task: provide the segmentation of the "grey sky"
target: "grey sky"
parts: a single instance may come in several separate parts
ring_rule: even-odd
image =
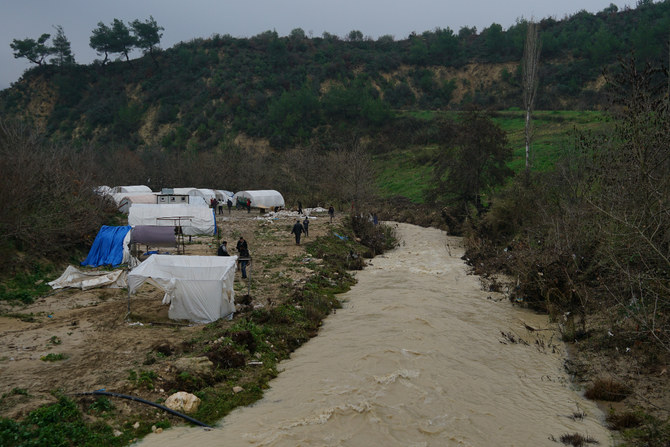
[[[584,9],[592,13],[600,11],[613,3],[621,10],[626,6],[634,7],[635,1],[587,0],[465,0],[250,0],[244,1],[214,0],[1,0],[2,12],[0,16],[0,89],[6,88],[19,79],[25,69],[32,65],[24,59],[15,59],[9,45],[13,39],[37,38],[43,33],[56,34],[53,26],[61,25],[71,45],[76,61],[81,64],[88,64],[98,57],[88,45],[91,33],[99,21],[109,25],[115,17],[127,23],[136,19],[143,21],[152,16],[164,30],[161,47],[168,48],[181,41],[188,41],[194,38],[207,38],[215,34],[229,34],[235,37],[250,37],[268,30],[276,30],[281,37],[296,28],[302,28],[308,35],[321,36],[324,31],[344,37],[352,30],[359,30],[366,36],[393,35],[397,40],[404,39],[412,32],[420,33],[437,28],[450,28],[456,32],[463,26],[475,26],[479,32],[493,23],[501,24],[505,30],[520,18],[542,19],[548,17],[560,19]]]

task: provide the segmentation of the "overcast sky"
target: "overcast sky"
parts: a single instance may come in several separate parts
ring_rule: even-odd
[[[450,28],[456,32],[463,26],[476,27],[479,32],[493,23],[499,23],[505,30],[521,18],[539,20],[550,16],[558,20],[584,9],[592,13],[600,11],[613,3],[621,9],[635,6],[636,1],[585,0],[384,0],[105,0],[2,0],[0,19],[0,89],[4,89],[17,80],[31,64],[25,59],[15,59],[9,45],[13,39],[37,38],[43,33],[55,34],[54,26],[61,25],[71,45],[77,63],[88,64],[98,57],[89,46],[89,37],[99,21],[109,25],[115,17],[127,23],[136,19],[143,21],[152,16],[164,29],[161,47],[168,48],[181,41],[210,37],[214,34],[229,34],[235,37],[250,37],[268,30],[274,30],[281,36],[288,35],[294,28],[302,28],[308,35],[321,36],[324,31],[344,37],[353,29],[375,39],[382,35],[392,35],[398,40],[405,39],[412,32],[420,33],[438,28]]]

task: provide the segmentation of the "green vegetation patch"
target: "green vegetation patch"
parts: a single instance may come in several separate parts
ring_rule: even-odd
[[[5,447],[34,446],[118,446],[127,445],[133,437],[131,433],[118,433],[117,437],[110,426],[103,422],[89,422],[85,421],[82,413],[76,403],[64,396],[60,396],[57,403],[41,407],[29,413],[25,420],[18,422],[8,419],[0,419],[0,445]]]

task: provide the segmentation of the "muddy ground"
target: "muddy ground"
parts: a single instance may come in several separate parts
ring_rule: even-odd
[[[147,369],[147,359],[157,345],[165,345],[178,350],[180,345],[203,331],[203,326],[168,320],[168,306],[161,303],[164,292],[147,283],[130,300],[130,312],[127,292],[122,289],[101,288],[84,291],[76,289],[60,289],[26,306],[11,306],[5,303],[0,304],[0,351],[0,417],[19,418],[40,405],[56,401],[55,391],[70,395],[102,389],[112,392],[137,395],[137,387],[129,378],[130,371]],[[302,259],[307,256],[303,245],[298,246],[290,232],[298,213],[283,213],[279,217],[262,219],[260,213],[235,210],[229,216],[227,210],[216,218],[231,252],[236,255],[235,244],[241,234],[247,240],[253,261],[250,271],[253,306],[272,306],[279,283],[303,281],[312,271],[302,265]],[[187,255],[216,255],[217,241],[214,237],[194,237],[184,248]],[[308,236],[303,243],[332,230],[328,213],[312,211]],[[249,285],[237,271],[235,282],[236,298],[246,294]],[[159,382],[152,392],[144,397],[159,401],[168,397]],[[61,354],[67,357],[61,360],[45,361],[50,353],[54,358]]]

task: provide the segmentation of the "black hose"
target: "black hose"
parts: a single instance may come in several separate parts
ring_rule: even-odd
[[[128,395],[121,394],[108,392],[100,390],[95,391],[91,392],[75,393],[78,395],[97,395],[117,397],[130,400],[139,402],[161,409],[169,413],[182,418],[194,424],[204,427],[209,428],[214,428],[188,416],[171,409],[165,406],[140,398]]]

